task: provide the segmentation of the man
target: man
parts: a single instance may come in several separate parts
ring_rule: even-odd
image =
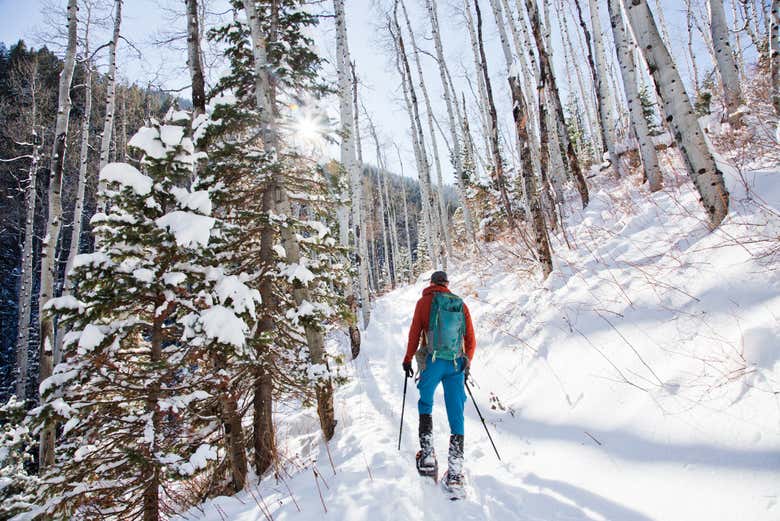
[[[409,333],[407,349],[402,365],[407,378],[413,376],[411,360],[414,356],[418,361],[419,377],[417,384],[420,395],[418,403],[420,450],[416,455],[418,472],[422,475],[438,478],[438,469],[433,445],[432,430],[432,413],[434,392],[439,383],[443,383],[446,411],[451,432],[448,456],[448,470],[443,483],[445,487],[453,493],[463,495],[463,481],[464,407],[466,399],[464,385],[476,347],[475,337],[469,310],[463,301],[449,291],[447,274],[441,270],[432,274],[429,286],[424,289],[417,303]]]

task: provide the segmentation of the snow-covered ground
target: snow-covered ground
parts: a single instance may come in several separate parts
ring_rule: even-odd
[[[280,412],[279,438],[284,458],[283,480],[268,477],[238,496],[217,498],[187,513],[182,519],[212,521],[343,519],[348,520],[453,520],[772,521],[780,517],[780,173],[756,172],[741,178],[729,172],[733,211],[719,229],[710,233],[688,182],[671,176],[664,191],[650,195],[629,181],[593,180],[592,202],[585,211],[567,215],[570,250],[556,238],[556,270],[542,286],[516,246],[495,243],[451,269],[451,288],[466,299],[475,322],[478,344],[473,370],[473,391],[501,453],[502,462],[496,458],[471,402],[467,406],[465,458],[470,497],[451,504],[434,485],[415,474],[414,457],[417,447],[416,389],[410,385],[401,451],[396,450],[404,379],[400,365],[413,307],[425,283],[399,289],[377,300],[359,359],[349,364],[350,381],[336,392],[338,432],[327,448],[319,436],[314,411]],[[442,473],[446,464],[447,425],[440,388],[434,413],[435,440]]]

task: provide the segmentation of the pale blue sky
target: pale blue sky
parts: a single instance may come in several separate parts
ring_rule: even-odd
[[[346,0],[346,8],[350,49],[358,68],[364,102],[379,129],[381,139],[387,144],[386,153],[391,170],[401,173],[395,151],[389,144],[392,139],[402,148],[405,175],[415,175],[409,133],[409,122],[402,104],[399,79],[392,62],[382,43],[386,40],[381,6],[391,5],[391,0]],[[151,45],[155,34],[170,28],[184,28],[184,17],[164,13],[164,7],[182,8],[184,0],[125,0],[123,33],[144,54],[142,59],[125,42],[120,45],[120,75],[142,84],[151,79],[167,88],[177,89],[187,86],[186,53],[174,47],[161,48]],[[9,45],[21,38],[36,46],[46,43],[40,36],[45,25],[42,10],[46,0],[0,0],[0,40]],[[472,62],[467,35],[460,12],[461,0],[439,0],[439,13],[445,49],[457,89],[465,91],[469,103],[469,92],[462,65],[469,66]],[[489,3],[482,0],[488,58],[498,109],[508,126],[511,116],[503,60]],[[676,59],[686,82],[689,74],[684,53],[687,40],[682,2],[678,0],[662,0]],[[426,78],[439,122],[444,125],[446,121],[437,66],[431,58],[422,56]],[[325,19],[315,35],[321,54],[333,64],[335,41],[332,20]],[[421,33],[428,28],[422,0],[407,0],[415,26]],[[445,181],[451,181],[452,177],[444,143],[439,140]],[[375,162],[374,145],[366,139],[368,135],[364,132],[364,157],[367,162]],[[563,75],[562,59],[556,61],[561,88],[565,89],[568,82]],[[696,46],[703,67],[709,60],[699,41]],[[608,29],[605,2],[601,0],[603,29]],[[106,31],[93,37],[93,46],[109,37]],[[418,44],[432,51],[432,42],[418,36]],[[554,47],[559,48],[557,29],[553,29]],[[225,4],[225,0],[214,0],[214,10]],[[326,76],[334,78],[332,66],[327,65]],[[50,0],[55,5],[64,6],[67,0]],[[219,65],[216,61],[214,75],[218,74]]]

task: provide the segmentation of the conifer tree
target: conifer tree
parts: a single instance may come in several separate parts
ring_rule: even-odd
[[[204,414],[203,406],[220,387],[221,374],[214,367],[214,351],[242,353],[259,294],[245,285],[240,277],[230,276],[215,261],[215,248],[228,231],[212,214],[212,192],[220,188],[190,183],[195,160],[189,113],[171,110],[164,122],[141,128],[129,142],[131,154],[140,156],[139,169],[127,163],[109,163],[100,173],[108,214],[96,214],[91,221],[100,240],[100,250],[75,257],[73,270],[74,294],[51,300],[45,307],[71,328],[63,340],[64,360],[41,385],[43,404],[32,413],[38,423],[55,420],[64,424],[55,464],[42,476],[41,505],[33,514],[44,519],[72,519],[75,515],[105,519],[159,519],[167,510],[164,496],[171,493],[171,483],[205,469],[209,461],[219,458],[214,444],[219,425],[214,417]]]

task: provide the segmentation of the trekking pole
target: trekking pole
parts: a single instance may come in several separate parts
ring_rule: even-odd
[[[400,451],[401,444],[401,440],[403,428],[403,421],[405,405],[405,398],[407,390],[408,376],[405,376],[404,385],[401,418],[400,427],[399,431],[398,450]]]
[[[494,442],[485,422],[485,420],[480,411],[477,405],[468,383],[464,380],[464,384],[470,396],[481,421],[485,429],[489,439],[493,447],[499,461],[501,461],[501,459]]]

